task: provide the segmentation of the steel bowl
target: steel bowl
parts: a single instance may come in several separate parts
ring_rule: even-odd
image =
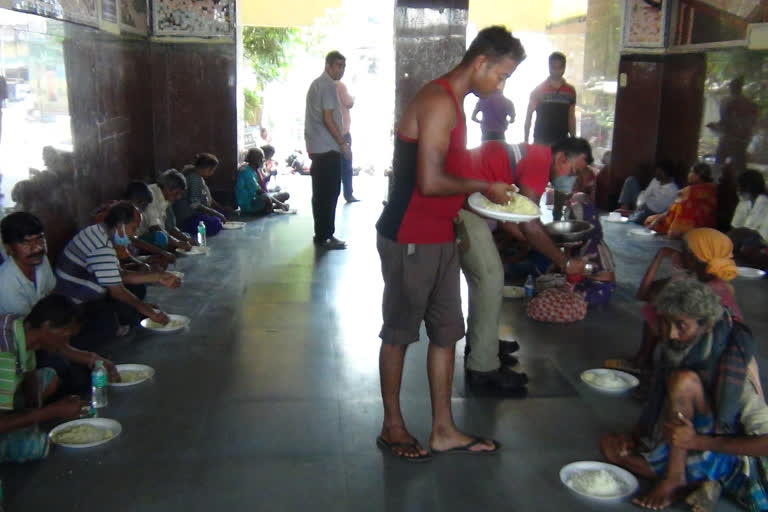
[[[573,220],[567,221],[558,221],[546,224],[545,228],[552,238],[555,243],[573,242],[585,240],[594,229],[594,225],[586,221]]]

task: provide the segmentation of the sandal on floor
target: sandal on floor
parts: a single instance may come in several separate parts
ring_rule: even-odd
[[[437,454],[460,454],[483,455],[489,455],[497,453],[501,449],[501,444],[497,441],[490,439],[486,440],[481,438],[475,437],[468,443],[464,445],[445,450],[440,450],[432,449],[432,453]],[[490,450],[472,450],[472,448],[478,445],[487,443],[490,442],[494,445],[494,448]]]
[[[395,448],[411,448],[418,450],[418,442],[408,443],[387,442],[382,436],[378,436],[376,440],[377,446],[385,452],[394,457],[404,460],[408,462],[417,463],[429,461],[433,457],[429,453],[412,457],[395,452]]]
[[[640,375],[647,373],[645,370],[633,364],[629,360],[623,359],[608,359],[604,362],[603,366],[608,369],[623,371],[629,373]]]

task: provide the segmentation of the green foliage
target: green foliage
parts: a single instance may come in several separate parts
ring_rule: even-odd
[[[250,27],[243,28],[243,47],[244,55],[251,63],[260,84],[261,89],[269,82],[279,78],[282,72],[290,62],[292,55],[291,51],[293,44],[301,42],[301,32],[296,28]]]
[[[244,91],[245,104],[244,102],[244,118],[248,125],[257,125],[260,121],[260,113],[262,102],[260,94],[256,91],[246,88]]]

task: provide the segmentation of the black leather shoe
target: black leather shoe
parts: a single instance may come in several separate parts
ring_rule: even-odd
[[[499,354],[499,359],[502,366],[508,366],[506,367],[516,366],[519,362],[518,358],[512,354],[508,353]]]
[[[497,370],[486,372],[479,372],[467,369],[466,371],[468,380],[472,385],[481,385],[495,388],[502,391],[513,391],[523,389],[528,382],[528,378],[526,374],[516,372],[504,367],[502,367]]]
[[[520,349],[520,345],[517,341],[499,340],[499,355],[506,354],[511,354],[516,352]]]

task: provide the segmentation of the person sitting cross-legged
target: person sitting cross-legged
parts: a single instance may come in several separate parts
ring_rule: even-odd
[[[642,225],[649,216],[662,213],[672,204],[678,194],[678,187],[674,180],[675,166],[669,162],[659,162],[656,166],[654,177],[645,189],[641,189],[639,180],[634,176],[628,177],[624,182],[618,202],[619,206],[618,211],[628,216],[630,221]]]
[[[65,420],[79,418],[82,405],[78,396],[66,396],[54,402],[48,402],[58,390],[60,382],[53,368],[38,368],[34,351],[42,349],[55,352],[68,345],[70,338],[79,329],[77,305],[61,295],[51,295],[39,301],[26,316],[12,315],[0,315],[0,370],[10,378],[0,379],[0,462],[24,462],[45,459],[49,450],[49,441],[47,433],[36,428],[36,423],[54,420]]]
[[[167,226],[168,214],[174,203],[184,195],[187,185],[187,181],[183,174],[175,169],[168,169],[159,175],[156,183],[148,185],[148,189],[151,193],[152,199],[143,212],[142,221],[137,230],[136,238],[164,250],[172,251],[179,250],[189,251],[194,243],[193,238],[179,230],[174,224],[169,230]]]
[[[155,283],[171,288],[178,288],[182,282],[178,277],[167,272],[143,272],[121,271],[114,246],[128,246],[141,220],[141,215],[135,206],[127,202],[120,202],[110,208],[103,223],[89,226],[79,232],[66,246],[56,265],[57,285],[56,291],[84,305],[84,320],[82,332],[73,339],[72,345],[83,350],[89,350],[117,335],[125,334],[127,328],[137,325],[143,316],[164,325],[168,323],[168,315],[142,300],[146,293],[146,284]]]
[[[129,245],[115,247],[117,256],[123,268],[131,270],[146,271],[153,270],[165,270],[169,264],[175,263],[176,256],[171,252],[167,250],[167,238],[164,233],[147,233],[145,237],[132,236]],[[153,195],[148,185],[141,181],[131,181],[126,187],[120,200],[126,201],[134,205],[138,210],[143,215],[154,202]],[[91,212],[92,224],[102,224],[110,208],[120,201],[110,200],[100,205]],[[166,248],[161,248],[162,244]]]
[[[0,267],[0,314],[27,315],[38,301],[50,294],[56,285],[56,279],[47,258],[47,246],[42,224],[38,218],[27,212],[15,212],[5,217],[0,224],[3,244],[9,257]],[[60,387],[65,393],[85,394],[90,388],[90,372],[96,360],[103,360],[107,370],[113,375],[117,375],[114,365],[111,361],[97,354],[76,349],[67,343],[54,352],[41,348],[36,354],[39,367],[53,367],[61,383]]]
[[[219,163],[218,157],[209,153],[200,153],[195,156],[193,164],[184,167],[183,172],[187,181],[187,187],[184,194],[173,206],[177,224],[184,233],[197,233],[199,223],[204,222],[207,236],[214,236],[220,232],[223,224],[227,221],[227,214],[232,214],[232,210],[220,204],[213,198],[205,179],[213,175]]]
[[[250,148],[246,156],[246,165],[242,166],[238,174],[235,187],[235,193],[237,204],[243,214],[258,215],[266,215],[276,210],[289,211],[288,205],[269,195],[265,189],[266,185],[262,186],[263,174],[263,168],[265,161],[265,156],[261,148]]]
[[[694,278],[668,283],[656,299],[662,335],[661,352],[647,406],[633,432],[607,435],[601,439],[601,451],[607,460],[653,482],[652,490],[632,500],[639,506],[651,509],[664,509],[685,496],[695,510],[713,511],[721,491],[733,496],[747,510],[768,510],[768,407],[762,392],[756,357],[756,344],[751,332],[722,308],[719,297],[707,286]]]

